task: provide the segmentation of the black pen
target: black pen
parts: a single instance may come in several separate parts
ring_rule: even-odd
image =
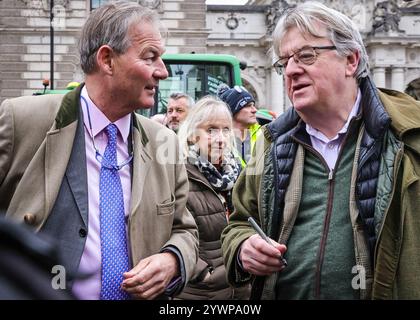
[[[257,233],[268,243],[275,247],[268,237],[258,225],[252,217],[250,217],[249,216],[248,221]],[[284,265],[285,266],[287,266],[287,261],[281,254],[280,259]]]

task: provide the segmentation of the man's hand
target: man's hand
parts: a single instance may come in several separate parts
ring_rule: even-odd
[[[167,252],[156,254],[142,260],[131,270],[123,274],[124,278],[122,285],[122,289],[129,293],[134,299],[146,299],[151,300],[162,294],[167,286],[173,278],[179,275],[179,268],[177,259],[173,253]]]
[[[265,276],[280,271],[285,267],[280,259],[287,249],[285,245],[281,245],[270,238],[275,247],[272,246],[262,239],[259,235],[255,234],[243,242],[241,246],[240,255],[239,257],[242,263],[243,269],[247,272],[259,276]]]

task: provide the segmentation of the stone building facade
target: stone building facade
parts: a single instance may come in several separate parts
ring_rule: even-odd
[[[42,78],[50,78],[50,17],[49,5],[46,1],[24,0],[0,0],[0,96],[2,100],[8,97],[31,94],[37,89],[42,89]],[[58,24],[55,29],[54,46],[54,79],[56,88],[62,88],[73,79],[81,78],[81,73],[77,67],[78,63],[76,44],[77,34],[85,20],[87,10],[85,1],[56,1],[56,15],[60,9],[60,21],[54,21]]]
[[[242,75],[244,84],[254,95],[259,106],[281,113],[290,103],[284,92],[283,78],[277,75],[271,66],[273,58],[269,52],[272,44],[271,33],[281,13],[284,9],[304,0],[249,0],[246,5],[238,6],[223,5],[219,6],[205,4],[205,0],[134,0],[158,11],[169,33],[166,43],[167,53],[181,53],[193,51],[197,53],[226,53],[235,55],[241,60],[247,62],[247,68]],[[407,92],[420,99],[420,1],[416,0],[320,0],[327,5],[339,10],[352,17],[360,29],[367,47],[371,65],[371,74],[378,86],[391,88]],[[42,88],[42,78],[50,78],[50,0],[0,0],[0,102],[6,98],[30,94]],[[69,81],[83,81],[83,75],[78,65],[77,48],[78,33],[91,8],[106,1],[94,0],[54,0],[54,89],[64,88]]]
[[[30,95],[34,92],[43,88],[42,83],[43,78],[50,78],[50,0],[0,0],[0,102],[6,98],[24,95]],[[77,47],[78,35],[84,22],[92,7],[107,1],[89,0],[55,0],[53,10],[55,18],[53,22],[54,30],[54,89],[63,89],[70,81],[83,81],[83,75],[79,66]],[[140,3],[158,11],[165,26],[170,35],[166,41],[167,51],[171,53],[196,52],[205,52],[208,33],[206,26],[206,9],[205,0],[136,0]]]
[[[384,87],[407,92],[420,100],[420,1],[400,0],[379,1],[373,0],[319,0],[325,4],[346,14],[357,24],[362,35],[370,58],[371,75],[379,87]],[[257,98],[257,104],[262,107],[269,108],[281,114],[290,104],[283,87],[283,78],[275,73],[271,65],[273,60],[270,50],[272,43],[271,33],[282,11],[305,0],[276,0],[272,1],[262,0],[249,0],[246,6],[208,6],[207,15],[207,26],[209,30],[209,36],[207,44],[207,53],[232,53],[248,63],[248,67],[243,73],[243,79],[246,86]]]

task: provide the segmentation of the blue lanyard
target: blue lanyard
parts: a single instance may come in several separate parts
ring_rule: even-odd
[[[95,144],[94,139],[91,121],[88,102],[86,100],[83,96],[80,96],[86,107],[87,111],[89,126],[90,131],[90,135],[95,151],[95,157],[97,161],[101,164],[101,166],[105,167],[109,169],[113,169],[118,171],[131,162],[133,158],[133,154],[134,148],[132,132],[132,123],[131,126],[131,141],[132,147],[131,152],[129,156],[125,161],[120,164],[112,164],[100,153]]]

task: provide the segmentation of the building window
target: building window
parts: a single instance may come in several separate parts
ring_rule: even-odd
[[[110,1],[108,0],[90,0],[90,9],[92,10],[97,8],[102,5],[107,3],[108,2]]]

